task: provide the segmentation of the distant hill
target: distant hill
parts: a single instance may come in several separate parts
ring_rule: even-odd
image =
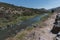
[[[26,13],[28,15],[39,14],[47,12],[47,10],[43,8],[41,9],[36,9],[30,8],[19,6],[14,6],[16,5],[6,3],[0,2],[0,10],[3,9],[5,11],[10,11],[10,13],[15,12],[16,12],[20,14],[21,11],[22,12],[24,13],[21,13],[22,14]]]
[[[60,7],[58,7],[54,8],[50,9],[50,10],[54,10],[54,12],[60,13]]]

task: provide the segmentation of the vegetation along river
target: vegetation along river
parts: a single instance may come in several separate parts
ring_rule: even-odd
[[[19,31],[20,32],[21,29],[25,29],[25,28],[30,26],[31,28],[32,24],[33,24],[40,21],[43,17],[48,16],[48,14],[46,12],[45,14],[36,16],[33,18],[31,18],[27,20],[20,22],[17,24],[13,25],[9,25],[7,26],[8,28],[0,31],[0,40],[3,40],[8,37],[12,35],[16,35]]]

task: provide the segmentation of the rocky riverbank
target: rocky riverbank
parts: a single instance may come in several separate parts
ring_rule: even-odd
[[[47,20],[42,23],[43,24],[42,27],[40,26],[36,28],[34,28],[32,31],[29,32],[29,31],[25,31],[24,32],[22,31],[22,34],[21,33],[18,33],[15,37],[8,38],[8,40],[53,40],[56,35],[55,34],[53,34],[50,32],[53,27],[53,23],[54,23],[56,17],[56,13],[54,13],[52,16],[48,18]],[[23,33],[26,33],[26,35],[24,34]],[[24,38],[23,36],[25,36]],[[22,38],[22,39],[19,38]],[[23,34],[23,35],[22,34]],[[18,35],[19,35],[19,36]],[[21,37],[20,37],[21,36]],[[23,37],[23,38],[22,37]]]

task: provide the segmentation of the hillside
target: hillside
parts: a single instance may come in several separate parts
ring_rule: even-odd
[[[16,18],[18,21],[21,20],[25,20],[31,17],[31,16],[41,14],[49,12],[45,9],[44,8],[40,9],[36,9],[23,7],[17,6],[11,4],[5,3],[0,2],[0,27],[3,26],[7,25],[8,24],[12,24],[16,23]],[[25,17],[28,16],[28,18]],[[22,18],[21,19],[21,17],[22,17]],[[20,20],[18,20],[18,19],[19,19]]]

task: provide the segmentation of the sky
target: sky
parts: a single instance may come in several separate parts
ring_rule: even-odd
[[[49,9],[53,8],[58,7],[60,6],[60,0],[0,0],[0,2],[3,2],[13,4],[17,6],[22,6],[30,8],[39,8],[37,9],[44,8]]]

